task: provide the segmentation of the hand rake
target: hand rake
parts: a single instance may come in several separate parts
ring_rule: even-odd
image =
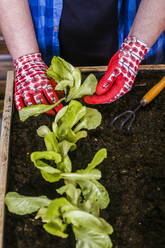
[[[130,132],[131,127],[133,122],[134,122],[135,118],[135,114],[143,105],[143,107],[150,103],[165,87],[165,76],[155,85],[145,94],[141,100],[139,105],[133,110],[129,110],[125,111],[117,116],[110,122],[109,126],[111,127],[115,126],[116,121],[125,116],[126,118],[121,122],[119,127],[118,130],[120,133],[123,132],[124,128],[126,129],[126,134],[129,134]]]

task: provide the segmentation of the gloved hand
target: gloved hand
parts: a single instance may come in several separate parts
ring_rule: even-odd
[[[113,56],[108,65],[108,68],[105,74],[98,84],[96,90],[96,94],[92,96],[85,96],[84,99],[85,102],[91,104],[99,104],[110,103],[118,99],[126,93],[130,91],[134,82],[139,66],[141,62],[144,58],[144,56],[149,50],[146,44],[142,42],[135,37],[127,37],[124,42],[121,46],[120,50]]]
[[[33,105],[38,104],[52,104],[58,101],[59,100],[58,96],[54,90],[56,83],[52,81],[54,80],[49,81],[46,74],[47,67],[45,63],[43,61],[40,53],[36,53],[29,55],[25,55],[19,58],[14,61],[15,71],[15,92],[14,96],[16,107],[18,111],[24,107]],[[58,112],[63,106],[60,102],[55,108],[56,112]],[[47,113],[51,114],[55,114],[55,111],[52,110]]]

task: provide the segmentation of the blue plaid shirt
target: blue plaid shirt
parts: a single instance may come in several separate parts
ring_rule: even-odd
[[[56,55],[60,55],[60,46],[58,37],[60,20],[63,7],[63,0],[29,0],[29,3],[33,19],[34,25],[39,46],[41,52],[44,60],[49,66],[52,56]],[[118,0],[118,17],[119,27],[118,31],[119,43],[119,48],[124,39],[128,35],[141,0]],[[154,64],[165,63],[165,31],[163,33],[151,49],[149,53],[147,54],[143,63],[146,64]]]
[[[59,56],[60,54],[59,39],[58,40],[59,26],[60,21],[63,5],[63,0],[29,0],[29,3],[32,15],[34,25],[39,47],[42,54],[42,56],[46,63],[49,65],[53,55]]]

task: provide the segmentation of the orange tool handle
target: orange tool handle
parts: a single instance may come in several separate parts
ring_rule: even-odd
[[[144,106],[151,102],[165,87],[165,75],[161,80],[148,91],[143,97],[141,101],[142,105]]]

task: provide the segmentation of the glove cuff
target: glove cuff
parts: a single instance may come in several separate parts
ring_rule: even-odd
[[[146,44],[135,37],[133,36],[128,36],[124,41],[122,44],[121,49],[121,51],[126,51],[124,52],[128,51],[131,55],[136,56],[136,59],[140,60],[139,61],[140,64],[141,60],[143,60],[145,55],[150,49],[147,44]]]
[[[38,67],[43,67],[41,68],[47,70],[47,66],[46,65],[42,59],[41,57],[41,53],[34,53],[32,54],[24,55],[18,58],[13,61],[15,69],[15,72],[18,73],[19,73],[20,68],[24,68],[25,72],[26,70],[26,66],[28,70],[29,69],[33,68],[37,66]]]

